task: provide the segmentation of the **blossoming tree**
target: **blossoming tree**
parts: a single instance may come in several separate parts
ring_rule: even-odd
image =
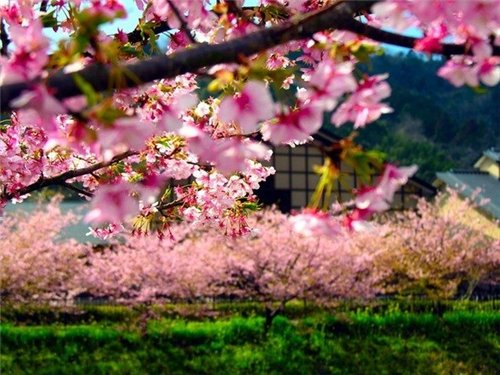
[[[75,191],[93,201],[87,220],[99,226],[94,233],[105,237],[133,217],[136,232],[163,231],[171,222],[180,218],[197,226],[216,223],[233,235],[247,230],[245,215],[257,207],[253,190],[274,171],[259,162],[270,158],[270,145],[307,143],[324,123],[325,113],[332,128],[353,124],[355,129],[364,127],[393,109],[385,102],[391,91],[384,75],[368,76],[358,66],[385,43],[449,57],[438,74],[456,86],[496,85],[500,79],[500,2],[494,0],[377,1],[291,0],[230,1],[182,0],[136,0],[133,5],[143,13],[135,29],[127,33],[119,29],[115,35],[105,35],[101,26],[128,17],[124,3],[117,0],[65,1],[12,0],[0,2],[1,40],[0,106],[11,117],[2,123],[0,135],[0,202],[2,206],[47,186],[61,186]],[[361,189],[353,202],[335,209],[336,217],[316,198],[311,207],[293,218],[294,227],[301,232],[334,234],[344,226],[354,229],[362,228],[373,213],[387,209],[396,189],[415,173],[416,167],[382,166],[380,159],[354,145],[350,138],[335,145],[335,156],[327,152],[317,195],[328,193],[332,177],[338,175],[338,159],[345,160],[363,173],[372,171],[373,164],[381,168],[382,176],[378,184]],[[160,52],[157,43],[159,33],[169,33],[168,52]],[[421,29],[423,37],[417,39],[401,33],[409,27]],[[44,31],[50,28],[61,36],[52,42]],[[208,84],[209,95],[198,96],[200,83]]]

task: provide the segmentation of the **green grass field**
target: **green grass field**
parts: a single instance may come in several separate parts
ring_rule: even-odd
[[[482,303],[462,303],[403,305],[391,303],[365,307],[346,305],[323,309],[292,304],[283,314],[276,317],[269,330],[265,332],[261,306],[254,304],[222,304],[209,308],[197,305],[183,305],[157,306],[147,311],[143,308],[109,307],[91,307],[78,309],[28,308],[4,308],[0,330],[1,344],[1,374],[270,374],[500,374],[500,316],[497,302]]]

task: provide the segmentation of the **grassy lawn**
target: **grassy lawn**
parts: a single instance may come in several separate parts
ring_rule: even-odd
[[[1,343],[1,374],[8,374],[230,374],[500,374],[500,316],[497,302],[484,303],[461,303],[406,305],[384,304],[365,307],[343,305],[328,309],[291,305],[285,313],[276,317],[269,330],[265,332],[261,306],[254,304],[221,304],[210,309],[194,305],[175,305],[156,307],[149,310],[123,307],[92,307],[69,311],[45,308],[21,309],[4,308],[0,329]]]

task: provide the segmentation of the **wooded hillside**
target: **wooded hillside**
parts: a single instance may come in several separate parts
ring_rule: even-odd
[[[409,54],[385,55],[373,58],[369,70],[370,74],[388,72],[389,76],[388,80],[393,91],[389,101],[395,113],[386,115],[360,133],[359,140],[367,147],[377,148],[386,152],[390,160],[398,160],[403,166],[414,162],[420,166],[419,175],[429,181],[434,180],[434,172],[451,168],[470,168],[484,149],[500,146],[500,127],[499,118],[500,88],[473,89],[466,87],[458,89],[435,74],[442,64],[440,59],[424,59],[411,52]]]

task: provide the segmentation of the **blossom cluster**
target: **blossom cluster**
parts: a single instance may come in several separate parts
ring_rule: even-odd
[[[498,1],[492,0],[469,1],[465,0],[453,1],[434,1],[430,3],[411,1],[389,0],[374,5],[373,11],[377,21],[401,31],[411,27],[417,27],[424,31],[424,35],[414,46],[415,50],[430,53],[441,53],[443,41],[452,42],[466,45],[471,53],[469,56],[455,56],[447,62],[439,71],[439,75],[458,87],[466,84],[473,87],[479,86],[480,82],[488,86],[495,86],[500,80],[500,69],[498,56],[493,56],[492,40],[497,47],[500,43],[499,29],[500,25],[500,14]]]
[[[172,28],[166,54],[186,53],[198,43],[216,44],[250,35],[255,31],[293,24],[294,20],[337,5],[322,1],[263,0],[250,9],[241,1],[235,1],[137,0],[134,4],[143,14],[135,31],[128,34],[121,29],[114,35],[104,34],[102,25],[129,18],[126,7],[119,0],[63,1],[46,2],[23,0],[0,5],[0,17],[11,42],[0,57],[0,85],[30,81],[30,87],[8,105],[16,111],[0,126],[0,207],[12,199],[20,200],[41,186],[58,184],[93,198],[88,221],[103,226],[92,231],[108,237],[136,216],[135,231],[163,230],[180,218],[196,224],[222,226],[227,233],[242,234],[249,231],[244,218],[258,206],[253,192],[274,170],[263,165],[271,156],[269,145],[294,145],[306,142],[323,126],[345,126],[351,123],[355,129],[362,128],[393,110],[387,102],[391,91],[384,74],[372,76],[362,73],[357,65],[366,55],[378,51],[378,44],[364,36],[340,30],[323,30],[308,38],[285,43],[248,57],[241,55],[233,64],[221,64],[128,88],[122,88],[125,81],[141,82],[126,66],[151,58],[152,53],[160,53],[154,29],[167,23]],[[400,31],[412,26],[422,29],[425,35],[416,42],[414,49],[430,53],[439,52],[444,42],[464,44],[466,55],[453,56],[440,70],[438,74],[456,86],[496,85],[500,79],[499,61],[492,51],[499,46],[500,4],[493,0],[431,2],[388,0],[377,2],[361,20],[379,28],[390,27]],[[397,169],[389,164],[380,185],[359,191],[345,225],[354,228],[364,224],[371,214],[387,208],[396,188],[414,172],[414,167]],[[85,66],[108,66],[110,73],[109,91],[98,92],[78,74]],[[46,87],[46,81],[63,73],[72,73],[75,84],[83,95],[58,100],[59,89]],[[43,30],[48,27],[70,37],[54,43]],[[310,224],[337,229],[333,222],[318,221],[319,215]],[[132,38],[138,31],[142,40]]]
[[[326,212],[313,209],[305,209],[301,212],[296,213],[291,219],[295,230],[300,233],[311,236],[320,235],[328,235],[334,237],[345,228],[356,231],[364,231],[371,226],[367,220],[375,214],[383,212],[389,209],[395,193],[417,170],[417,166],[403,167],[399,168],[391,164],[387,164],[383,174],[376,185],[362,188],[358,193],[354,201],[343,204],[337,204],[332,206],[332,212],[330,214]],[[334,215],[350,204],[354,207],[348,214],[342,215]]]

